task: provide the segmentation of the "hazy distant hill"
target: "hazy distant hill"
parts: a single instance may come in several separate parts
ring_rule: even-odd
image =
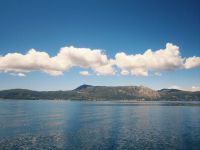
[[[77,88],[73,90],[69,91],[35,91],[24,89],[18,89],[4,90],[0,91],[0,98],[3,99],[61,99],[82,100],[178,100],[182,101],[184,100],[188,101],[195,100],[199,101],[200,99],[200,92],[196,92],[184,91],[173,89],[163,89],[158,91],[142,86],[114,86],[116,87],[108,86],[98,86],[86,85],[82,85]]]
[[[184,100],[188,101],[186,100],[191,101],[200,101],[200,91],[194,92],[189,91],[185,91],[174,89],[163,89],[158,91],[162,99],[167,100]]]

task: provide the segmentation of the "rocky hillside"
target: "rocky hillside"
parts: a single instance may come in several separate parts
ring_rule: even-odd
[[[160,95],[161,100],[169,100],[173,101],[171,100],[177,101],[175,100],[180,101],[200,101],[200,91],[194,92],[189,91],[185,91],[174,89],[163,89],[158,91]]]
[[[163,89],[158,91],[150,89],[150,88],[142,86],[114,86],[116,87],[110,86],[98,86],[86,85],[82,85],[77,88],[71,91],[35,91],[24,89],[16,89],[6,90],[0,91],[0,99],[52,99],[50,100],[56,99],[60,99],[81,100],[153,100],[182,101],[200,101],[200,92],[196,92],[184,91],[172,89]]]
[[[118,86],[114,87],[108,86],[95,86],[87,85],[83,85],[74,90],[74,91],[78,92],[82,97],[84,99],[98,99],[105,100],[109,99],[114,100],[130,100],[134,99],[147,100],[152,100],[160,98],[160,96],[159,92],[156,91],[146,87],[140,86]]]

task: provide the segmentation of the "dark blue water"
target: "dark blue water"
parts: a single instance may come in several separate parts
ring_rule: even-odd
[[[20,100],[16,101],[12,100],[0,100],[0,149],[43,149],[90,150],[108,150],[155,149],[165,150],[172,149],[200,149],[200,102],[113,102],[109,101],[105,102],[71,101],[49,101],[45,100],[31,101]]]

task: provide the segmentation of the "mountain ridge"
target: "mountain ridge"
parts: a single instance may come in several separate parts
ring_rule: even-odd
[[[15,89],[1,90],[0,93],[0,98],[3,99],[31,99],[35,100],[40,99],[48,99],[52,100],[56,99],[73,100],[153,100],[182,101],[200,101],[200,91],[193,92],[189,91],[184,91],[176,89],[168,89],[154,90],[150,88],[143,86],[96,86],[84,84],[72,90],[64,91],[61,90],[57,91],[37,91],[26,89]]]

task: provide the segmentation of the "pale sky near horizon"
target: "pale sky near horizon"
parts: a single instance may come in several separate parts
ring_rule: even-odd
[[[186,90],[200,90],[200,2],[196,0],[129,0],[125,1],[121,0],[89,0],[83,1],[79,0],[48,0],[41,1],[37,0],[0,0],[0,89],[23,88],[37,90],[70,90],[82,84],[115,86],[118,85],[140,85],[147,86],[154,89],[171,88],[178,88]]]

